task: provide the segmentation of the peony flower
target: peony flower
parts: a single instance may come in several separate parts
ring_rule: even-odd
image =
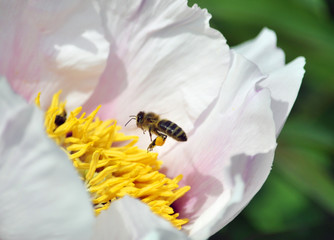
[[[265,28],[257,38],[235,48],[229,48],[224,37],[209,26],[210,14],[195,5],[190,8],[184,0],[88,1],[0,1],[0,74],[4,76],[0,82],[0,109],[2,116],[0,123],[0,193],[0,239],[131,239],[204,239],[215,233],[233,219],[248,203],[264,183],[272,167],[277,138],[297,96],[304,72],[305,59],[300,57],[286,65],[283,51],[276,47],[276,37],[273,31]],[[110,207],[94,218],[91,195],[87,194],[86,188],[68,158],[73,153],[61,151],[59,146],[46,135],[43,122],[43,114],[32,104],[39,91],[41,108],[47,116],[53,95],[61,89],[68,114],[81,105],[86,113],[92,112],[103,120],[116,119],[121,126],[133,115],[141,111],[153,111],[181,126],[187,134],[188,142],[180,143],[168,138],[164,146],[154,148],[163,162],[161,172],[171,179],[181,175],[180,187],[191,186],[190,190],[181,198],[174,202],[172,206],[182,219],[190,219],[180,231],[167,221],[152,212],[148,206],[139,200],[126,196],[110,203]],[[145,152],[150,140],[135,124],[130,124],[119,133],[139,136],[138,146]],[[100,104],[99,113],[93,111]],[[155,152],[145,155],[156,156]]]

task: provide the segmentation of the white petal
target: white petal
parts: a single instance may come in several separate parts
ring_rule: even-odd
[[[224,131],[219,127],[220,115],[223,114],[230,116],[234,115],[236,110],[240,109],[241,105],[244,104],[246,98],[250,91],[254,89],[258,83],[265,78],[256,65],[252,63],[239,54],[234,51],[231,51],[231,66],[227,78],[223,83],[219,97],[214,103],[215,104],[196,121],[194,132],[196,132],[208,118],[212,119],[212,126],[208,125],[206,128],[215,129],[213,132],[219,131],[220,133]],[[161,148],[161,153],[162,157],[171,148],[175,149],[175,145],[180,145],[181,148],[187,148],[188,143],[181,143],[170,140],[165,143],[163,150]],[[272,142],[265,139],[263,139],[263,146],[259,141],[258,144],[262,148],[263,152],[266,152],[273,147]],[[258,149],[252,151],[252,144],[247,145],[249,149],[248,153],[253,154],[257,153]],[[224,128],[231,124],[232,118],[228,120],[228,124],[222,124]],[[194,138],[191,134],[188,138]],[[240,148],[236,145],[236,150]],[[255,126],[260,124],[254,124]]]
[[[223,86],[218,100],[207,118],[202,123],[186,143],[177,144],[173,150],[161,158],[165,163],[168,176],[184,175],[181,185],[189,185],[193,188],[182,198],[175,203],[176,209],[181,212],[181,217],[188,217],[192,221],[184,227],[193,238],[198,239],[208,237],[228,223],[237,214],[241,211],[262,185],[270,171],[273,158],[269,156],[262,159],[261,174],[256,176],[257,172],[253,172],[250,165],[259,154],[265,155],[276,147],[275,128],[273,117],[270,106],[271,102],[270,91],[266,89],[259,89],[255,84],[263,77],[256,66],[238,54],[233,53],[233,61],[231,70]],[[247,156],[245,161],[238,160],[239,156]],[[226,213],[228,217],[221,217]],[[253,178],[257,181],[248,181]]]
[[[41,112],[35,107],[26,104],[24,100],[14,94],[4,79],[0,78],[0,111],[3,115],[0,119],[0,220],[0,239],[5,240],[23,239],[27,240],[50,239],[90,239],[94,217],[89,197],[76,171],[64,152],[47,137],[43,128],[43,117]]]
[[[275,149],[273,149],[267,153],[262,154],[258,154],[254,156],[249,156],[242,154],[233,156],[231,160],[231,165],[230,169],[232,177],[235,181],[232,190],[232,196],[230,200],[221,213],[222,214],[215,214],[216,220],[213,225],[212,229],[220,230],[222,225],[226,225],[236,217],[240,213],[243,208],[247,206],[249,202],[260,189],[267,178],[269,174],[273,164],[274,156]],[[240,191],[242,188],[242,192]]]
[[[264,28],[256,38],[240,45],[234,48],[236,51],[257,64],[262,72],[268,74],[267,78],[259,84],[262,87],[266,87],[270,89],[272,97],[272,111],[273,111],[277,135],[279,134],[288,115],[289,114],[297,96],[305,70],[304,71],[305,60],[303,57],[299,57],[289,64],[285,65],[284,52],[276,46],[276,34],[271,30]]]
[[[189,8],[184,0],[163,0],[131,1],[118,0],[114,1],[101,1],[102,11],[105,15],[106,28],[111,44],[111,50],[106,70],[96,91],[86,109],[91,109],[99,104],[103,104],[100,113],[103,118],[117,118],[120,124],[124,124],[128,119],[129,115],[137,114],[140,110],[153,111],[180,124],[187,131],[193,128],[194,122],[199,116],[217,96],[222,83],[226,76],[229,65],[229,49],[223,36],[218,32],[210,28],[208,22],[211,17],[206,10],[202,10],[195,6]],[[136,129],[133,123],[133,128],[127,126],[127,129]]]
[[[261,32],[255,39],[245,42],[240,45],[233,48],[239,53],[244,56],[258,65],[263,73],[268,73],[279,68],[283,67],[285,63],[285,57],[284,53],[281,49],[276,46],[276,41],[277,41],[275,32],[269,29],[265,28]]]
[[[42,104],[48,105],[53,94],[59,90],[63,90],[62,96],[67,98],[68,108],[73,108],[72,104],[82,104],[90,95],[98,82],[98,78],[104,69],[108,53],[109,44],[104,38],[99,16],[90,1],[54,1],[50,0],[24,1],[8,1],[0,0],[0,7],[0,74],[5,75],[15,91],[31,101],[42,90]]]
[[[270,88],[272,99],[271,107],[274,115],[275,124],[276,128],[276,135],[279,134],[289,114],[296,99],[305,71],[304,69],[305,61],[304,57],[299,57],[290,63],[281,68],[271,72],[267,78],[259,84],[262,87]]]
[[[192,239],[197,240],[205,239],[209,236],[218,231],[224,226],[234,219],[249,202],[259,190],[262,186],[270,171],[274,156],[274,150],[264,154],[259,154],[255,156],[249,156],[241,154],[232,157],[231,164],[225,171],[230,175],[229,184],[220,195],[217,196],[215,201],[211,204],[195,223],[191,228],[191,230],[189,234]]]
[[[184,239],[188,239],[185,234],[178,230],[165,220],[158,216],[152,213],[148,206],[136,199],[125,196],[123,198],[113,202],[108,210],[104,211],[97,217],[94,240],[128,240],[132,239],[141,240],[151,240]]]

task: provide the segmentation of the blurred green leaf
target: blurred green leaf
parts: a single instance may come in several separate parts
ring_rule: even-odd
[[[309,200],[296,188],[292,186],[276,173],[270,175],[270,176],[263,191],[262,197],[257,199],[257,201],[252,202],[252,207],[246,209],[246,213],[245,215],[249,220],[253,226],[265,233],[272,233],[288,231],[292,229],[316,225],[322,220],[322,214],[314,210],[309,210],[312,205]],[[299,217],[302,213],[303,218]]]
[[[327,13],[327,7],[323,0],[293,0],[299,3],[297,4],[300,5],[305,5],[306,8],[310,11],[315,14],[319,17],[321,18],[327,16],[328,15],[323,13]]]
[[[276,31],[278,38],[278,42],[287,54],[289,60],[301,55],[306,57],[307,63],[306,67],[307,71],[307,76],[318,81],[307,82],[313,87],[328,93],[334,90],[334,70],[332,66],[334,61],[334,25],[332,21],[328,21],[329,17],[322,1],[298,1],[284,0],[278,1],[270,0],[236,0],[232,1],[224,0],[199,0],[191,1],[190,5],[195,2],[199,4],[202,8],[207,8],[213,16],[212,24],[220,30],[221,30],[228,40],[231,45],[238,44],[248,39],[255,37],[254,33],[259,32],[261,28],[266,26]],[[311,6],[317,6],[315,11]]]
[[[313,200],[333,214],[334,214],[334,181],[328,168],[323,162],[330,162],[329,156],[328,156],[322,152],[311,150],[313,149],[299,148],[285,148],[279,150],[277,153],[277,158],[275,166],[289,181],[311,199]]]
[[[308,149],[312,149],[319,152],[324,152],[328,155],[334,152],[334,134],[325,127],[317,123],[311,122],[309,120],[299,117],[297,118],[293,118],[288,120],[282,131],[281,135],[278,140],[279,148],[286,146],[286,147],[291,146]],[[328,159],[327,166],[331,163],[330,159]]]

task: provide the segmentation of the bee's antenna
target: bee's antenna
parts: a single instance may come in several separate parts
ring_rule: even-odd
[[[125,125],[126,127],[128,123],[132,120],[136,120],[136,116],[132,115],[129,117],[131,117]]]

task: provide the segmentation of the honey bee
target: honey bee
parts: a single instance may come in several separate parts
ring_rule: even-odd
[[[136,115],[131,115],[129,121],[125,125],[125,126],[132,120],[136,120],[137,127],[142,129],[144,133],[148,130],[151,140],[151,144],[148,146],[147,151],[152,151],[155,146],[162,146],[168,136],[178,141],[187,141],[187,137],[185,132],[176,124],[169,120],[165,119],[160,119],[159,115],[152,112],[146,113],[141,111]],[[157,136],[152,142],[152,133]]]

